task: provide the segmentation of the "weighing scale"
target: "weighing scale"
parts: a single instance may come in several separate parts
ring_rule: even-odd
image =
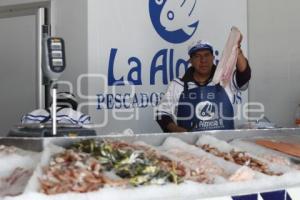
[[[62,74],[66,67],[65,51],[65,47],[64,40],[59,37],[50,37],[48,24],[43,26],[42,51],[42,61],[43,83],[45,87],[45,108],[47,111],[50,106],[50,99],[52,96],[52,102],[50,114],[52,119],[52,123],[26,124],[19,125],[15,126],[9,131],[8,136],[15,137],[65,137],[88,136],[95,136],[96,134],[95,130],[83,127],[79,125],[67,124],[57,124],[57,117],[57,81]]]

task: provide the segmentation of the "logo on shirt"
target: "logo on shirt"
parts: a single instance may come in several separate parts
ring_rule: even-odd
[[[214,105],[213,103],[208,101],[204,101],[197,104],[195,112],[196,112],[196,114],[197,118],[203,121],[205,121],[215,119],[216,114],[216,110]]]
[[[200,20],[194,18],[195,12],[196,0],[184,0],[180,1],[166,0],[149,0],[149,10],[151,21],[157,33],[165,40],[171,43],[181,43],[186,41],[192,37],[196,31]]]

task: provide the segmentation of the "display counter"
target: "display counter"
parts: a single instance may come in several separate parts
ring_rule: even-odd
[[[140,134],[128,135],[106,134],[90,137],[62,137],[58,138],[8,137],[0,138],[1,175],[0,192],[1,198],[7,199],[94,199],[184,199],[253,200],[284,200],[289,199],[296,200],[300,199],[300,160],[297,156],[297,149],[300,144],[300,129],[284,128],[286,129],[213,131],[201,132],[168,134],[164,133]],[[289,145],[294,151],[287,154],[261,146],[260,141],[280,142]],[[70,173],[80,169],[89,170],[79,176]],[[58,168],[64,172],[63,174],[57,174]],[[91,177],[86,177],[86,173],[91,173]],[[93,176],[92,180],[86,181]]]

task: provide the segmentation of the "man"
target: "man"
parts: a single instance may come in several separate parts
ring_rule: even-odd
[[[208,43],[201,41],[190,48],[188,53],[190,57],[190,61],[191,65],[181,79],[174,79],[170,84],[164,97],[157,108],[157,121],[164,132],[182,132],[208,130],[215,130],[234,129],[234,122],[233,118],[234,114],[233,105],[233,93],[240,90],[246,90],[251,76],[251,71],[248,62],[241,49],[240,41],[236,69],[233,75],[231,83],[227,87],[223,88],[220,84],[214,84],[212,81],[216,68],[213,62],[214,62],[213,47]]]

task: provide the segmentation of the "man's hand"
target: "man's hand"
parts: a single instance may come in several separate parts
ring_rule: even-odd
[[[240,72],[242,72],[246,70],[248,63],[247,59],[246,58],[243,53],[242,49],[241,48],[241,44],[243,37],[241,34],[240,40],[238,42],[238,51],[237,66],[237,70]]]
[[[176,123],[172,122],[167,125],[167,130],[168,128],[169,132],[188,132],[188,130],[175,124]]]

